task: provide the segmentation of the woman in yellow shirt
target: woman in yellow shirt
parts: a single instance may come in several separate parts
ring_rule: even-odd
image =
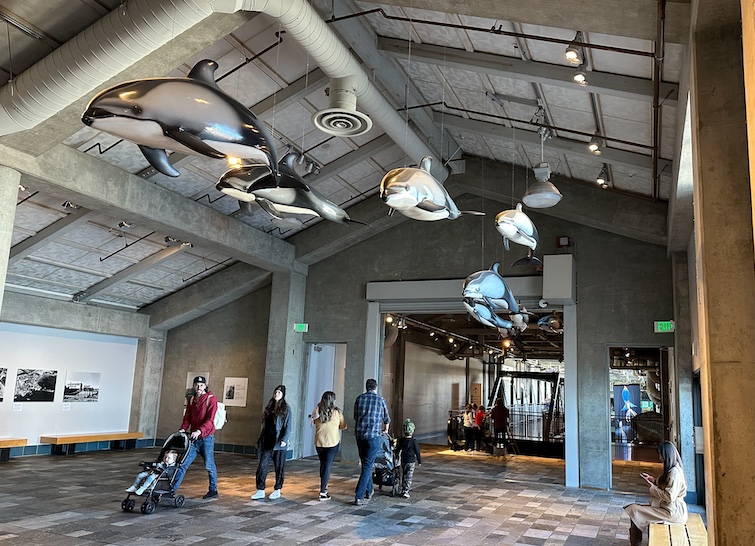
[[[340,431],[347,428],[346,422],[342,412],[334,403],[336,398],[335,392],[325,391],[317,405],[310,416],[316,428],[314,442],[320,462],[320,487],[319,500],[323,501],[331,498],[327,491],[328,482],[333,461],[340,445]]]

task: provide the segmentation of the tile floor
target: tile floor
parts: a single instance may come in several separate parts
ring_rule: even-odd
[[[156,458],[158,450],[139,450],[87,453],[71,457],[47,456],[16,458],[0,464],[0,545],[139,545],[194,544],[200,546],[262,544],[322,544],[332,545],[373,544],[419,546],[461,545],[582,546],[627,544],[629,520],[621,506],[635,501],[646,502],[645,490],[637,476],[640,471],[658,472],[658,465],[626,461],[614,463],[616,491],[608,492],[564,487],[564,461],[523,456],[495,457],[480,453],[453,452],[439,446],[423,446],[423,465],[417,469],[410,499],[392,498],[387,492],[377,493],[365,507],[351,505],[358,472],[356,464],[335,463],[329,488],[333,500],[318,502],[318,460],[287,461],[282,499],[251,501],[257,460],[247,455],[217,453],[220,499],[206,501],[200,500],[208,485],[200,458],[191,466],[180,492],[188,497],[182,509],[164,502],[150,515],[120,510],[125,490],[140,469],[137,461]],[[272,467],[267,492],[272,491]]]

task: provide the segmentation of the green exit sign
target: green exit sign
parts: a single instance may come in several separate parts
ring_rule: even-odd
[[[294,331],[300,333],[304,333],[308,332],[308,323],[294,323]]]
[[[666,321],[654,321],[654,333],[671,333],[675,331],[675,324],[673,320]]]

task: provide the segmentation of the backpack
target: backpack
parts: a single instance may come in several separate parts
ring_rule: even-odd
[[[217,405],[217,410],[214,419],[214,426],[216,430],[221,429],[227,421],[227,416],[226,407],[224,403],[218,402]]]

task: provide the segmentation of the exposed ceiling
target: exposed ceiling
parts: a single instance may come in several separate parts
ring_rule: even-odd
[[[375,85],[404,120],[405,133],[413,132],[456,173],[464,170],[462,155],[483,157],[530,168],[544,159],[559,177],[592,184],[604,166],[610,175],[606,192],[664,202],[672,193],[678,121],[683,109],[677,104],[689,14],[688,2],[669,2],[662,69],[657,87],[653,87],[656,2],[605,1],[588,13],[578,0],[503,7],[491,0],[457,6],[455,2],[388,1],[393,5],[345,0],[313,0],[312,5],[346,45]],[[136,310],[240,262],[271,270],[244,249],[214,243],[212,236],[187,235],[182,222],[161,222],[161,211],[143,214],[123,201],[91,211],[63,186],[36,184],[31,176],[29,187],[19,190],[6,290]],[[291,148],[306,157],[300,168],[310,186],[345,209],[376,196],[381,178],[391,168],[415,164],[421,158],[408,156],[401,138],[390,138],[376,118],[370,132],[355,138],[333,137],[315,128],[311,114],[328,107],[329,78],[275,18],[249,12],[209,17],[112,78],[108,85],[133,78],[186,75],[197,60],[208,58],[217,60],[219,86],[262,118],[276,137],[280,155]],[[253,215],[240,214],[238,202],[214,189],[219,176],[228,168],[225,161],[172,154],[171,161],[182,174],[175,179],[155,172],[135,145],[83,125],[79,116],[96,89],[90,90],[31,129],[0,137],[0,145],[40,158],[40,164],[55,165],[62,155],[81,163],[82,178],[102,176],[103,182],[126,172],[210,209],[259,231],[264,246],[269,238],[287,239],[323,220],[305,216],[276,220],[255,205]],[[8,23],[0,43],[0,80],[5,108],[16,99],[18,76],[114,10],[126,18],[137,0],[0,0],[0,14]],[[588,85],[582,86],[571,80],[578,68],[566,61],[564,51],[580,30]],[[601,137],[602,155],[595,155],[586,147],[597,131]],[[660,106],[658,128],[654,131],[654,93]],[[359,236],[363,239],[379,229],[374,223]],[[541,146],[540,132],[546,127],[549,137]],[[68,200],[80,208],[63,206]]]

